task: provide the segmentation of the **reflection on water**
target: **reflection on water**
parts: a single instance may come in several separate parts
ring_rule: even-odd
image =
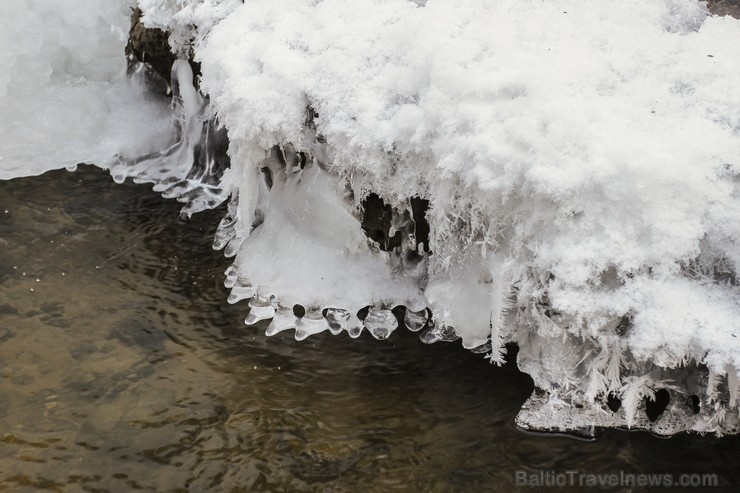
[[[740,486],[740,439],[686,436],[660,440],[643,433],[605,432],[596,443],[526,435],[513,428],[513,417],[531,390],[531,381],[512,366],[497,368],[454,344],[423,346],[414,334],[397,330],[388,341],[378,342],[366,334],[358,340],[321,334],[299,344],[288,334],[266,339],[263,327],[243,326],[246,304],[228,305],[222,275],[229,262],[209,247],[222,210],[206,212],[183,224],[178,219],[179,204],[161,199],[143,186],[113,184],[105,172],[85,166],[75,173],[62,171],[0,183],[0,490],[35,491],[41,487],[53,491],[426,491],[513,491],[515,470],[578,470],[584,472],[716,472],[728,492]]]

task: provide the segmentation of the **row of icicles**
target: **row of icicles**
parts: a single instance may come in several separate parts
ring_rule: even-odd
[[[416,311],[400,307],[394,310],[399,314],[381,304],[367,307],[355,314],[345,309],[312,307],[305,309],[299,305],[291,307],[281,304],[275,296],[271,296],[254,287],[248,279],[239,275],[237,268],[233,265],[226,269],[224,286],[232,290],[227,301],[232,304],[247,298],[250,310],[245,320],[245,324],[252,325],[264,320],[272,319],[265,332],[268,337],[290,329],[295,329],[295,339],[301,341],[312,335],[327,331],[334,335],[346,331],[351,338],[359,338],[364,328],[377,340],[385,340],[399,327],[399,317],[407,329],[413,332],[419,332],[425,329],[420,338],[423,343],[450,342],[460,339],[453,328],[434,321],[428,309]],[[491,352],[490,342],[471,350],[476,353]]]

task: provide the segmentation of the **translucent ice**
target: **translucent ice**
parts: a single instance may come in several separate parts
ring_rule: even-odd
[[[270,319],[274,317],[276,313],[276,311],[272,301],[269,297],[257,294],[249,299],[249,306],[250,310],[245,322],[246,325],[253,325],[260,321]]]
[[[363,322],[365,326],[372,336],[380,340],[387,339],[390,335],[397,327],[398,323],[394,315],[390,310],[373,307],[368,312]]]
[[[227,144],[225,131],[217,126],[215,120],[205,115],[207,104],[194,85],[194,76],[190,65],[186,60],[178,59],[172,66],[171,82],[176,135],[173,143],[164,150],[132,158],[121,156],[110,168],[111,175],[118,183],[131,176],[136,183],[154,183],[153,189],[167,198],[175,198],[185,204],[180,215],[186,218],[205,209],[212,209],[226,200],[230,192],[227,182],[229,162],[224,149]],[[215,242],[223,241],[221,236],[217,235]],[[229,228],[227,223],[222,228]]]
[[[404,315],[404,323],[406,327],[413,332],[417,332],[421,330],[426,326],[428,319],[428,313],[426,309],[416,312],[406,308]]]

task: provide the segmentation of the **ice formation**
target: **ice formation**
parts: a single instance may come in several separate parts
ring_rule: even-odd
[[[106,166],[115,154],[136,154],[161,147],[161,140],[170,138],[169,112],[166,103],[149,96],[143,85],[135,78],[125,77],[126,61],[122,55],[128,35],[131,8],[135,2],[118,0],[14,0],[0,2],[0,141],[0,179],[40,174],[49,169],[86,162]]]
[[[145,25],[170,31],[170,47],[181,59],[173,66],[176,138],[164,150],[133,158],[122,154],[110,171],[117,180],[131,176],[185,202],[184,214],[230,201],[213,244],[235,260],[225,275],[231,303],[249,299],[248,325],[269,318],[268,336],[290,328],[298,340],[326,330],[358,337],[365,328],[377,339],[387,339],[401,322],[427,342],[455,340],[501,364],[508,343],[518,344],[518,366],[533,377],[536,389],[516,419],[521,428],[592,434],[595,426],[625,426],[667,435],[683,431],[738,433],[740,394],[739,296],[736,278],[740,232],[740,20],[709,15],[704,4],[693,0],[552,1],[265,0],[139,0]],[[191,56],[202,66],[196,81],[185,58]],[[367,221],[369,203],[377,203],[374,220]],[[228,160],[221,154],[228,135]]]

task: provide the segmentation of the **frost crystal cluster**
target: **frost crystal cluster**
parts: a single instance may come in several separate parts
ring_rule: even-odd
[[[536,389],[516,419],[522,428],[591,434],[595,426],[625,426],[667,435],[683,431],[734,433],[740,432],[740,291],[736,279],[740,252],[740,20],[710,15],[703,3],[692,0],[549,0],[426,0],[138,0],[144,25],[169,31],[171,50],[181,57],[172,72],[176,135],[169,148],[137,158],[123,152],[111,170],[115,178],[154,182],[157,189],[186,203],[185,214],[230,201],[213,244],[235,260],[225,275],[231,302],[249,299],[248,325],[269,318],[268,335],[294,328],[296,340],[326,330],[358,337],[365,328],[377,339],[386,339],[402,321],[426,341],[455,340],[501,364],[509,342],[518,345],[518,367],[532,376]],[[196,90],[188,56],[202,67]],[[293,314],[296,303],[306,308],[302,317]],[[228,145],[227,160],[216,151]]]

